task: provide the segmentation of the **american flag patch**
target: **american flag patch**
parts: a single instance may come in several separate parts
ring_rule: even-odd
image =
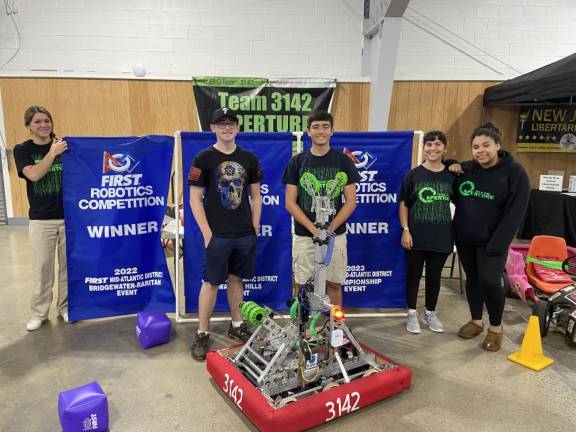
[[[199,168],[195,167],[191,167],[190,172],[189,170],[188,180],[191,181],[198,181],[202,172],[203,171]]]

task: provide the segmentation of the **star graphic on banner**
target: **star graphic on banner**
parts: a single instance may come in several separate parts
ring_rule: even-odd
[[[540,137],[540,140],[542,140],[544,139],[544,136],[540,135],[539,139]]]
[[[536,140],[534,139],[537,139],[537,136],[535,135],[533,135],[532,138],[532,139]]]
[[[546,139],[547,141],[550,140],[550,136],[546,136]]]
[[[554,136],[551,138],[555,141],[558,139],[556,138],[558,137]]]
[[[519,140],[522,140],[523,138],[523,137],[521,134],[519,137]]]

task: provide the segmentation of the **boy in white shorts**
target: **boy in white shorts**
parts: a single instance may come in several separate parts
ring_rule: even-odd
[[[327,293],[333,305],[342,305],[342,293],[341,284],[346,280],[347,255],[345,223],[356,207],[356,183],[361,179],[352,160],[345,154],[330,148],[330,138],[333,133],[333,116],[325,111],[316,111],[310,114],[307,132],[312,142],[312,148],[293,157],[285,170],[282,181],[286,186],[286,208],[295,220],[295,233],[293,241],[293,270],[296,284],[301,287],[312,277],[314,268],[314,239],[318,234],[318,228],[314,225],[315,215],[311,210],[312,198],[300,185],[300,178],[307,173],[314,175],[321,183],[335,179],[337,173],[345,173],[347,181],[340,195],[333,200],[336,214],[332,216],[326,235],[336,234],[331,262],[327,269]]]

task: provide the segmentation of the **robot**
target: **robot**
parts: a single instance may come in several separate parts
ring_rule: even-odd
[[[305,173],[301,180],[301,186],[313,198],[312,209],[316,216],[315,224],[319,233],[315,240],[315,270],[312,278],[289,303],[290,309],[290,320],[283,326],[273,320],[274,312],[266,307],[261,307],[252,302],[244,303],[241,308],[244,318],[257,327],[252,337],[231,360],[267,398],[272,406],[280,407],[314,393],[382,370],[375,360],[374,354],[364,351],[346,324],[344,314],[340,307],[330,304],[326,291],[326,268],[330,262],[334,238],[326,235],[330,218],[335,212],[333,199],[340,196],[341,189],[347,182],[346,174],[340,173],[332,180],[323,185],[310,173]]]
[[[334,199],[340,196],[341,190],[347,183],[346,173],[338,173],[334,179],[321,183],[313,174],[307,173],[301,177],[300,185],[310,195],[318,234],[315,240],[315,264],[313,276],[288,303],[290,310],[288,318],[279,316],[270,308],[251,302],[240,304],[244,319],[256,327],[252,337],[240,348],[230,348],[207,354],[207,367],[215,380],[242,411],[262,430],[301,430],[350,413],[367,405],[409,388],[411,384],[411,371],[360,344],[346,324],[342,307],[331,304],[326,292],[326,269],[331,259],[334,236],[326,236],[331,216],[335,214]]]

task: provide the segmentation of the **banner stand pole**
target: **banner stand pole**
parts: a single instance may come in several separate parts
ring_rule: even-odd
[[[420,165],[422,163],[423,147],[423,142],[424,132],[422,131],[414,131],[414,135],[418,135],[418,148],[416,166]]]
[[[180,296],[180,277],[179,273],[180,262],[179,258],[180,244],[180,230],[179,193],[179,183],[180,179],[179,172],[179,166],[181,139],[181,131],[175,131],[174,136],[174,142],[175,146],[174,151],[174,176],[175,180],[174,185],[175,207],[176,231],[174,249],[174,265],[175,285],[176,289],[175,296],[175,314],[176,322],[181,322],[179,298]]]
[[[303,143],[302,139],[304,132],[300,131],[296,132],[291,133],[296,137],[296,152],[299,153],[303,151]]]
[[[175,267],[176,305],[175,318],[177,323],[198,322],[198,318],[183,318],[180,313],[179,304],[180,289],[179,272],[179,260],[177,257]],[[180,131],[176,131],[174,135],[175,139],[175,148],[174,152],[175,162],[175,177],[177,180],[174,187],[175,195],[179,200],[179,152],[181,144],[181,138]],[[398,317],[407,317],[407,312],[396,312],[358,313],[345,314],[347,317],[354,318]],[[414,135],[418,136],[418,141],[417,164],[419,165],[422,158],[423,150],[423,143],[424,131],[414,131]],[[302,139],[304,132],[301,131],[292,133],[296,138],[296,150],[298,153],[303,151],[303,141]],[[179,209],[177,205],[177,224],[176,237],[175,254],[179,251],[180,239],[180,226]],[[211,317],[209,322],[215,322],[230,321],[232,317]],[[284,315],[275,315],[273,319],[286,319],[290,316]]]

